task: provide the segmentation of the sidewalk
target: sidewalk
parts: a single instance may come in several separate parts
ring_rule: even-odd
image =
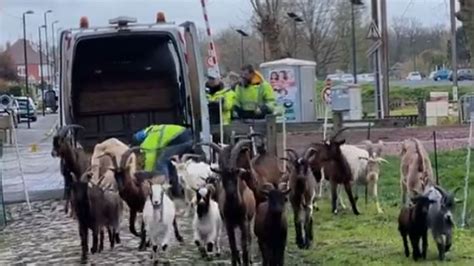
[[[62,194],[63,183],[63,179],[59,171],[59,159],[51,157],[52,142],[52,138],[55,132],[55,126],[59,117],[53,114],[49,114],[44,117],[40,115],[37,122],[32,122],[30,130],[27,127],[27,122],[22,122],[16,131],[21,161],[22,171],[21,171],[15,146],[11,145],[5,145],[3,149],[3,157],[1,161],[1,166],[4,190],[4,198],[6,203],[16,202],[25,200],[21,175],[23,171],[26,185],[31,201],[49,198],[56,198]],[[36,147],[36,151],[31,148],[34,143]]]

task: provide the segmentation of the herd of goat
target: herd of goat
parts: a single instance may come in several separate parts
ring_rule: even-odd
[[[332,212],[337,215],[338,207],[346,208],[338,192],[338,184],[345,189],[354,214],[359,215],[357,203],[359,187],[365,188],[365,200],[370,190],[378,213],[383,213],[378,200],[377,186],[380,170],[380,163],[387,162],[382,157],[383,142],[374,143],[367,141],[358,146],[345,144],[345,140],[339,140],[340,130],[329,139],[311,145],[301,154],[290,148],[285,151],[287,157],[281,158],[266,152],[263,137],[258,134],[252,134],[232,144],[197,143],[196,146],[209,146],[217,156],[216,162],[210,163],[200,154],[188,154],[169,158],[177,171],[179,184],[184,191],[187,215],[193,215],[194,242],[203,257],[219,256],[221,232],[226,228],[233,265],[242,264],[249,265],[252,227],[261,252],[263,265],[283,265],[288,231],[286,205],[288,199],[292,207],[297,247],[301,249],[309,249],[313,241],[313,208],[318,209],[316,199],[321,198],[324,184],[329,183],[332,202]],[[59,129],[53,139],[52,156],[60,158],[65,184],[64,196],[66,203],[65,210],[78,221],[82,252],[81,261],[86,263],[88,252],[88,231],[92,230],[92,242],[91,253],[101,252],[103,248],[104,230],[108,233],[111,248],[120,241],[120,226],[124,200],[130,209],[129,231],[140,239],[139,251],[151,246],[153,261],[157,260],[158,248],[162,252],[167,251],[172,234],[179,242],[183,241],[176,219],[177,210],[173,200],[167,191],[170,186],[164,176],[154,172],[146,172],[139,169],[139,147],[131,147],[113,137],[95,145],[92,155],[86,152],[75,141],[75,131],[83,128],[77,125],[68,125]],[[405,255],[409,257],[408,237],[411,243],[413,259],[426,258],[427,232],[429,228],[438,247],[439,259],[443,260],[452,243],[454,195],[434,184],[430,160],[426,151],[416,138],[403,141],[401,154],[400,179],[402,202],[398,228],[403,240]],[[142,218],[140,232],[134,227],[138,213]],[[241,231],[240,252],[236,240],[235,229]],[[255,139],[263,140],[256,145]]]

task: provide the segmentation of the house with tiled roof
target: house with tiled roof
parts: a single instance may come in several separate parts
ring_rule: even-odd
[[[40,57],[39,46],[31,41],[27,40],[27,51],[28,73],[29,79],[31,83],[39,83],[41,78],[40,73]],[[7,44],[5,52],[9,54],[13,61],[16,67],[19,78],[25,78],[24,45],[24,39],[19,39],[12,44]],[[42,59],[43,61],[43,72],[45,79],[46,83],[49,79],[49,74],[53,75],[52,74],[52,69],[50,66],[49,73],[48,70],[46,60],[46,56],[43,51]],[[51,59],[49,64],[51,65]]]

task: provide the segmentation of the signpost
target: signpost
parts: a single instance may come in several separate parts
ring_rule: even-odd
[[[324,117],[323,134],[323,138],[325,141],[327,133],[328,112],[329,109],[328,106],[331,105],[331,89],[332,83],[330,79],[327,79],[325,83],[325,86],[322,92],[322,99],[324,100],[325,104],[325,109],[324,107],[325,112]]]
[[[383,98],[381,86],[381,78],[380,74],[381,64],[380,48],[383,44],[380,32],[376,23],[373,19],[367,32],[366,39],[374,41],[366,53],[369,58],[373,57],[374,66],[375,82],[375,94],[376,110],[375,110],[377,118],[384,118]]]

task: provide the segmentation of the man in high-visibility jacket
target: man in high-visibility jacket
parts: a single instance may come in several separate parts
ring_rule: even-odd
[[[209,107],[213,112],[216,106],[218,111],[218,103],[221,98],[222,100],[222,115],[223,125],[226,125],[230,124],[234,105],[235,101],[235,92],[231,89],[224,87],[224,83],[217,77],[211,76],[213,75],[208,75],[208,82],[206,82],[207,94],[207,98],[209,102]]]
[[[241,83],[236,88],[236,98],[235,109],[239,117],[245,119],[264,119],[266,115],[275,113],[276,101],[272,86],[263,78],[262,74],[255,70],[252,65],[247,65],[241,68]]]
[[[169,160],[174,155],[181,155],[185,153],[191,153],[193,146],[193,135],[191,130],[179,125],[165,124],[160,125],[152,125],[135,133],[133,137],[133,141],[135,144],[139,144],[145,156],[145,161],[144,170],[151,172],[156,170],[161,174],[165,175],[172,185],[173,194],[178,195],[180,194],[176,170]]]

